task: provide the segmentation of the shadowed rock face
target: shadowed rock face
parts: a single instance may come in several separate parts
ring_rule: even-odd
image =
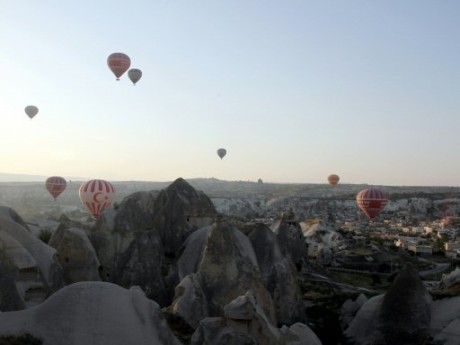
[[[162,307],[167,306],[171,301],[171,297],[167,290],[162,274],[163,256],[164,255],[160,237],[156,232],[146,232],[134,240],[126,251],[121,254],[116,258],[114,267],[110,277],[111,281],[126,288],[136,285],[141,287],[146,294],[147,297],[155,301]]]
[[[225,306],[224,311],[224,315],[220,317],[206,318],[201,321],[191,340],[191,345],[211,344],[234,345],[250,345],[254,344],[269,345],[321,345],[320,341],[314,333],[304,324],[297,323],[288,328],[284,326],[280,329],[273,326],[268,319],[258,302],[252,290],[248,290],[244,295],[238,297]]]
[[[20,310],[26,308],[24,301],[21,297],[18,292],[15,284],[18,276],[18,269],[10,259],[0,250],[0,311],[2,312]],[[0,236],[0,244],[1,242],[1,234]]]
[[[154,203],[157,192],[145,192],[144,191],[134,193],[128,196],[117,206],[113,209],[109,209],[105,210],[93,229],[91,230],[90,239],[97,253],[105,272],[109,272],[113,267],[115,255],[119,254],[126,250],[134,239],[139,235],[153,228]]]
[[[279,324],[291,324],[296,321],[304,320],[303,305],[301,296],[297,281],[297,274],[296,269],[290,257],[283,255],[276,236],[266,225],[258,224],[255,227],[248,235],[255,252],[260,270],[262,279],[264,285],[270,293],[274,301],[275,308],[277,319]]]
[[[159,232],[162,239],[166,255],[177,256],[177,252],[185,240],[191,233],[199,228],[210,225],[217,214],[213,204],[206,194],[196,190],[191,186],[182,178],[179,178],[164,190],[160,191],[155,201],[155,214],[153,223],[155,230]]]
[[[159,233],[162,241],[165,254],[176,257],[178,249],[182,246],[185,239],[194,231],[204,226],[211,224],[217,213],[210,199],[202,192],[197,191],[180,177],[164,190],[148,192],[137,192],[130,195],[114,208],[105,210],[92,230],[90,236],[91,241],[98,254],[99,259],[103,267],[108,271],[112,269],[114,257],[126,250],[132,241],[146,231],[155,231]]]
[[[299,223],[295,221],[292,212],[286,212],[279,221],[273,224],[271,228],[276,235],[280,244],[281,249],[284,256],[290,256],[297,269],[300,270],[303,264],[306,263],[308,255],[307,247]]]
[[[406,264],[402,271],[398,274],[383,300],[379,316],[380,326],[379,328],[387,344],[398,345],[411,345],[409,344],[417,345],[426,344],[429,338],[430,320],[430,311],[427,299],[427,292],[421,281],[418,273],[411,264]]]
[[[62,269],[65,283],[69,284],[81,281],[99,281],[100,279],[98,271],[99,263],[96,253],[86,234],[82,229],[73,227],[68,229],[61,227],[50,237],[49,245],[56,249],[56,256]]]

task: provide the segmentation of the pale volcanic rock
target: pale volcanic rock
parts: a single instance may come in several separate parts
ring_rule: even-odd
[[[28,333],[37,338],[42,339],[44,344],[53,345],[98,345],[102,344],[121,345],[131,344],[142,345],[160,344],[181,345],[169,329],[158,305],[153,301],[146,298],[142,291],[138,288],[125,289],[111,283],[99,282],[80,282],[68,286],[57,292],[40,305],[36,307],[22,311],[0,313],[0,335],[17,335]]]
[[[226,345],[247,344],[282,345],[321,345],[321,342],[315,334],[305,324],[297,323],[289,327],[284,326],[280,329],[275,327],[270,321],[259,304],[252,290],[248,292],[232,301],[224,307],[224,313],[223,317],[206,318],[200,322],[199,326],[193,335],[191,341],[191,345],[208,344],[228,344]]]
[[[197,240],[203,238],[206,234],[206,241],[202,250],[197,248],[197,255],[192,264],[188,266],[181,264],[179,259],[179,271],[183,274],[197,266],[196,274],[187,274],[176,289],[176,296],[168,311],[172,316],[181,318],[187,322],[191,328],[196,328],[200,320],[190,306],[198,300],[202,300],[200,316],[222,316],[224,306],[237,297],[247,292],[251,288],[271,323],[276,324],[276,320],[272,298],[267,290],[263,285],[256,257],[250,241],[247,237],[224,220],[219,218],[214,225],[194,234]],[[191,240],[189,244],[195,242]]]
[[[56,249],[56,255],[63,272],[65,283],[69,284],[81,281],[99,281],[100,277],[98,271],[100,264],[95,251],[86,233],[83,229],[73,227],[69,228],[60,227],[50,238],[49,245]]]
[[[61,269],[55,258],[55,249],[49,246],[34,236],[29,230],[23,221],[15,211],[7,207],[0,207],[0,231],[2,232],[0,246],[3,247],[3,253],[10,263],[8,266],[17,268],[17,274],[15,280],[17,291],[23,300],[26,306],[32,306],[46,298],[47,296],[63,286],[63,278]]]

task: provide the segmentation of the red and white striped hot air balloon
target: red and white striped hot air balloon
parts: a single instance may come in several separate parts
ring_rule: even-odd
[[[130,60],[129,56],[123,53],[113,53],[108,57],[107,62],[108,66],[112,72],[113,72],[117,79],[118,80],[129,68],[131,64],[131,60]]]
[[[49,193],[53,196],[55,200],[66,188],[67,184],[65,179],[59,176],[52,176],[48,178],[47,178],[45,182],[45,186]]]
[[[328,181],[330,185],[335,186],[337,185],[340,179],[340,177],[339,176],[335,174],[332,174],[328,176]]]
[[[84,183],[80,186],[79,193],[80,199],[83,205],[88,209],[95,219],[98,219],[103,210],[111,206],[115,196],[115,192],[114,188],[111,183],[104,180],[96,179],[95,180],[91,180]]]
[[[358,206],[367,216],[371,221],[375,219],[380,212],[384,209],[388,201],[388,198],[386,193],[382,191],[377,189],[370,188],[361,191],[357,194],[356,198]]]

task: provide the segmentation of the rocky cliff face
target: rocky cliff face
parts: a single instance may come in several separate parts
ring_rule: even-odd
[[[145,232],[153,230],[154,205],[157,192],[145,192],[143,191],[134,193],[128,196],[119,204],[112,209],[108,209],[104,211],[91,231],[90,235],[90,239],[96,251],[105,275],[112,269],[116,255],[117,255],[127,250],[132,241],[139,235]]]
[[[284,256],[289,256],[292,260],[298,270],[301,270],[302,266],[308,261],[308,255],[307,248],[300,225],[295,219],[294,213],[292,211],[283,213],[282,218],[271,226],[272,231],[276,234],[281,249]]]
[[[148,298],[154,300],[162,307],[166,306],[170,303],[172,298],[173,288],[168,288],[165,282],[162,271],[164,260],[164,252],[161,240],[158,233],[153,231],[143,233],[132,242],[126,251],[117,256],[115,263],[110,275],[110,281],[126,288],[133,286],[140,286]]]
[[[279,324],[291,324],[296,321],[304,320],[304,308],[297,280],[297,271],[290,257],[283,253],[277,238],[275,234],[264,224],[258,224],[249,232],[248,236],[254,249],[261,275],[263,283],[272,296],[274,303],[276,315]]]
[[[194,231],[204,226],[209,225],[217,214],[211,201],[204,193],[197,191],[180,177],[165,189],[158,192],[137,192],[130,195],[112,209],[106,210],[91,231],[90,238],[95,248],[104,271],[109,272],[113,269],[116,257],[126,251],[133,240],[146,232],[154,231],[159,233],[165,255],[174,258],[178,257],[178,251],[187,237]]]
[[[201,231],[192,237],[200,237],[206,239],[203,250],[198,249],[196,253],[201,253],[201,259],[194,258],[193,262],[198,262],[196,272],[187,275],[176,288],[176,293],[174,301],[168,309],[169,314],[174,318],[183,320],[190,328],[195,329],[203,317],[221,316],[225,305],[234,299],[252,289],[259,303],[270,321],[276,325],[275,313],[271,296],[262,283],[256,257],[250,242],[248,238],[224,220],[220,219],[211,227],[207,227],[205,237]],[[194,243],[193,238],[187,243]],[[183,253],[191,254],[186,249]],[[182,269],[183,273],[188,269]]]
[[[164,250],[167,255],[176,256],[178,250],[182,245],[185,240],[191,233],[200,228],[211,224],[217,213],[210,199],[202,192],[197,191],[182,178],[179,178],[164,190],[160,191],[155,201],[155,212],[153,220],[153,226],[155,230],[159,232],[163,243]]]

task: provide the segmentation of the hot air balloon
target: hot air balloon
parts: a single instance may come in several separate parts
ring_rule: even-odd
[[[222,148],[219,148],[217,151],[218,156],[222,159],[226,154],[227,153],[226,149]]]
[[[128,72],[128,76],[131,81],[132,81],[134,85],[141,79],[142,75],[142,71],[138,69],[130,69]]]
[[[93,216],[93,218],[98,219],[102,211],[110,206],[114,200],[115,192],[114,188],[111,183],[103,180],[95,179],[96,180],[91,180],[84,183],[80,186],[79,193],[80,199],[82,203],[90,212]]]
[[[110,69],[114,74],[116,76],[117,80],[129,69],[131,62],[129,56],[123,53],[113,53],[108,57],[107,62],[108,65]]]
[[[356,197],[357,202],[358,206],[367,216],[372,222],[377,216],[385,207],[387,203],[388,199],[387,194],[382,191],[377,189],[369,188],[370,189],[365,189],[359,192]]]
[[[53,196],[55,200],[66,188],[67,183],[65,179],[59,176],[52,176],[48,178],[47,178],[45,182],[45,186],[49,193]]]
[[[335,174],[332,174],[328,176],[328,181],[330,185],[335,186],[337,185],[340,179],[340,177],[339,176]]]
[[[30,105],[25,107],[25,112],[30,119],[31,119],[36,115],[37,115],[39,110],[36,106]]]

